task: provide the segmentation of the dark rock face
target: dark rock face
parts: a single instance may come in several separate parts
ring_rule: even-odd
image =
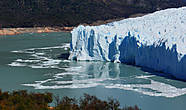
[[[105,21],[104,20],[121,18],[127,18],[132,15],[140,13],[150,13],[158,10],[175,7],[178,7],[186,5],[186,4],[185,0],[54,0],[56,1],[50,0],[1,0],[0,3],[0,28],[3,27],[22,27],[45,26],[76,26],[82,23],[85,23],[90,24],[96,21],[101,20]]]

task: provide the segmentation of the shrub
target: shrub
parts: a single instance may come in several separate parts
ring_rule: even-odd
[[[6,92],[2,92],[0,89],[0,110],[48,110],[48,103],[51,103],[52,101],[52,94],[50,93],[42,93],[44,94],[38,93],[26,93],[28,92],[24,90],[20,91],[13,91],[12,93]]]
[[[60,100],[59,96],[54,96],[56,103],[55,107],[50,107],[47,105],[53,101],[52,94],[50,93],[28,93],[28,92],[24,90],[9,92],[2,92],[0,89],[0,110],[141,110],[136,106],[132,107],[128,107],[120,108],[120,104],[117,100],[113,99],[109,99],[108,101],[101,100],[99,99],[95,96],[91,96],[87,94],[86,94],[78,100],[74,98],[64,97],[61,99]]]
[[[108,101],[104,101],[103,99],[103,101],[99,99],[95,96],[91,96],[87,94],[86,95],[85,93],[83,98],[82,96],[78,102],[77,100],[73,98],[65,97],[59,102],[55,108],[57,110],[140,110],[136,105],[133,107],[128,107],[120,108],[120,104],[117,100],[113,99],[109,99]],[[59,99],[60,98],[55,98],[58,100],[56,100],[58,103]]]

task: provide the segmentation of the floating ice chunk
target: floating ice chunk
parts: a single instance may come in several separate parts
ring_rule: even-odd
[[[22,63],[16,62],[12,62],[12,63],[7,65],[11,66],[15,66],[16,68],[16,66],[18,67],[21,66],[19,67],[23,66],[27,66],[27,65]]]

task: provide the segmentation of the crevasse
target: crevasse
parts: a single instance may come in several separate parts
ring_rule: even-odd
[[[81,25],[73,29],[72,34],[71,50],[70,54],[69,59],[82,60],[92,60],[109,61],[125,63],[153,69],[153,70],[171,74],[177,78],[184,80],[186,80],[186,6],[181,8],[176,8],[159,11],[142,17],[132,18],[127,19],[98,26],[83,26]]]

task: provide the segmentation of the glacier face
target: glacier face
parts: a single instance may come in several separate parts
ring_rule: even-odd
[[[83,26],[81,25],[71,31],[72,35],[71,50],[70,54],[69,59],[78,60],[92,60],[109,61],[118,62],[136,65],[138,66],[150,68],[156,71],[159,71],[171,74],[177,78],[181,79],[186,80],[186,7],[182,7],[177,9],[176,8],[159,11],[142,17],[132,18],[122,20],[98,26]]]

